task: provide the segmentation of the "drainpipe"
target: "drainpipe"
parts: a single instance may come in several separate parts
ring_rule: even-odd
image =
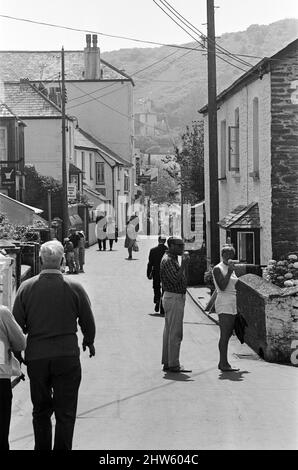
[[[115,210],[115,171],[114,171],[117,165],[114,165],[112,168],[112,201],[114,212]]]
[[[248,186],[249,184],[249,173],[248,169],[249,149],[249,130],[248,128],[249,124],[249,120],[248,101],[248,87],[246,84],[246,116],[247,120],[246,127],[246,150],[247,156],[246,154],[247,159],[246,170],[247,170],[246,179],[246,194],[247,198],[246,205],[248,205],[249,195],[248,196],[249,190]]]

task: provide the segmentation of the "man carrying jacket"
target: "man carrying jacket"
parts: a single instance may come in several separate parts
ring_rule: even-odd
[[[17,292],[12,313],[24,332],[28,334],[25,355],[25,361],[30,382],[30,389],[33,408],[33,424],[35,440],[35,450],[52,450],[52,429],[51,416],[54,412],[56,422],[54,443],[53,450],[71,450],[76,415],[78,392],[81,379],[80,350],[78,345],[77,330],[78,322],[83,335],[83,349],[89,348],[90,357],[95,355],[94,341],[95,335],[95,323],[88,295],[82,286],[77,282],[67,277],[63,276],[60,270],[64,251],[61,243],[53,240],[45,243],[41,246],[40,255],[42,270],[40,274],[23,282]]]
[[[147,279],[153,279],[154,300],[155,306],[155,313],[160,311],[160,315],[164,317],[164,311],[162,303],[161,281],[160,276],[160,263],[163,256],[167,249],[165,245],[166,237],[161,234],[158,238],[158,245],[150,250],[149,254],[149,258],[147,266]]]

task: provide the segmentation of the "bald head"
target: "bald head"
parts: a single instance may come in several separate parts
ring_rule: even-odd
[[[57,240],[52,240],[45,243],[41,246],[39,255],[41,260],[43,269],[59,269],[60,267],[64,252],[63,245]]]

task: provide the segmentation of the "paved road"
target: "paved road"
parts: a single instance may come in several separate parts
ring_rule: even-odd
[[[98,252],[95,245],[86,252],[86,273],[77,277],[87,289],[92,302],[97,325],[96,358],[89,359],[86,353],[82,353],[83,378],[80,390],[77,421],[74,438],[74,449],[298,449],[298,376],[296,368],[267,363],[261,360],[246,346],[241,346],[236,338],[232,338],[230,350],[231,362],[241,368],[241,373],[220,374],[217,368],[218,356],[217,349],[218,327],[198,310],[189,297],[186,305],[181,363],[194,371],[190,374],[166,374],[161,371],[161,343],[164,320],[154,314],[153,308],[151,283],[145,276],[148,249],[155,244],[155,240],[140,239],[140,252],[134,255],[136,260],[126,261],[127,253],[120,238],[113,252]],[[28,380],[15,388],[11,436],[11,449],[33,449],[33,441]]]

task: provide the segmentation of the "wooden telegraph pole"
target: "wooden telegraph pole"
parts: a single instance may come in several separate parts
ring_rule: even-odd
[[[64,51],[64,47],[62,47],[61,57],[62,93],[61,107],[62,111],[62,184],[63,188],[62,193],[62,211],[63,225],[62,229],[63,239],[68,236],[68,227],[69,223],[68,212],[68,196],[67,185],[68,181],[67,174],[66,149],[66,127],[65,104],[65,100],[66,96],[65,89],[65,74]]]
[[[217,126],[217,106],[216,97],[217,93],[216,86],[216,51],[215,36],[214,13],[214,0],[207,0],[207,28],[208,43],[207,47],[208,53],[208,114],[209,136],[209,173],[210,195],[210,232],[211,264],[216,265],[219,261],[219,228],[218,224],[219,218],[219,206],[218,183],[218,159]]]

